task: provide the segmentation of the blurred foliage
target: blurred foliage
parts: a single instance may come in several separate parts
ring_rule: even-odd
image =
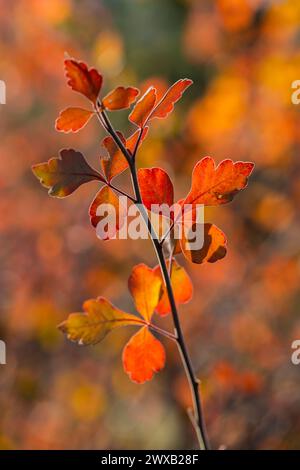
[[[196,82],[168,120],[154,125],[140,152],[140,166],[161,165],[174,176],[178,198],[185,194],[190,184],[190,172],[195,162],[205,155],[211,155],[218,161],[227,158],[255,161],[256,169],[248,189],[236,201],[221,209],[207,210],[207,220],[220,223],[229,240],[227,257],[215,265],[188,266],[195,285],[194,300],[188,305],[180,308],[184,330],[202,385],[208,428],[213,445],[234,448],[279,449],[300,448],[299,371],[290,361],[292,341],[300,337],[299,242],[300,165],[299,160],[299,108],[291,104],[291,82],[299,78],[300,62],[299,39],[300,5],[298,0],[163,0],[11,0],[0,0],[0,78],[7,83],[7,104],[0,107],[1,128],[0,173],[1,207],[0,338],[7,342],[7,366],[0,366],[0,448],[81,448],[191,448],[196,442],[185,410],[190,403],[189,392],[175,346],[167,343],[167,368],[150,383],[142,386],[132,385],[122,370],[119,359],[122,346],[132,331],[117,331],[95,348],[79,348],[66,341],[55,327],[70,312],[79,310],[83,299],[104,294],[126,310],[134,311],[125,284],[132,265],[142,261],[154,266],[155,260],[149,241],[123,241],[99,242],[89,224],[87,209],[98,184],[94,183],[81,188],[71,197],[61,201],[49,198],[31,173],[30,165],[57,155],[58,148],[71,146],[84,152],[90,163],[98,166],[101,134],[95,123],[76,135],[59,135],[54,130],[54,121],[60,109],[84,102],[64,85],[63,60],[65,51],[99,68],[106,77],[106,89],[120,84],[145,86],[152,82],[164,86],[186,75]],[[121,112],[114,123],[120,127],[126,122]],[[170,318],[160,320],[162,326],[171,327]]]

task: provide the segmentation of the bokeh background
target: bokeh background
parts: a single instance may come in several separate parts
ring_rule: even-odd
[[[178,198],[186,194],[190,184],[190,173],[196,161],[209,154],[218,161],[227,158],[255,161],[256,168],[249,185],[231,204],[208,211],[207,219],[218,224],[228,236],[228,256],[217,264],[187,267],[195,285],[193,302],[180,308],[182,323],[197,373],[201,379],[207,425],[213,447],[225,446],[231,449],[300,449],[300,368],[291,363],[291,342],[300,338],[299,213],[300,193],[299,108],[291,103],[291,83],[300,77],[300,4],[298,0],[50,0],[0,0],[0,78],[7,83],[7,105],[0,105],[0,187],[1,193],[0,242],[0,338],[7,343],[7,365],[0,365],[0,449],[135,449],[192,448],[196,445],[192,428],[185,412],[191,400],[175,345],[167,343],[167,368],[142,387],[131,383],[122,368],[120,351],[134,329],[124,329],[110,335],[98,346],[81,348],[67,341],[55,327],[69,312],[80,311],[83,300],[103,294],[125,310],[133,311],[132,301],[127,290],[127,279],[133,265],[140,262],[156,265],[150,242],[114,241],[100,243],[89,223],[88,207],[98,188],[96,182],[83,186],[70,197],[62,200],[50,198],[31,173],[31,165],[55,156],[60,148],[71,146],[83,152],[90,163],[98,167],[102,132],[95,121],[77,134],[67,135],[55,133],[54,121],[60,110],[69,105],[84,104],[84,99],[67,87],[63,69],[64,52],[99,68],[105,76],[105,89],[121,84],[145,87],[153,83],[162,88],[182,77],[192,78],[194,83],[167,121],[153,123],[151,131],[140,151],[140,166],[162,165],[173,176]],[[113,115],[115,126],[129,132],[125,111]],[[164,327],[171,328],[171,318],[157,320]]]

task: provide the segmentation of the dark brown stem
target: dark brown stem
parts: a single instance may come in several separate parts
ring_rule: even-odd
[[[148,228],[153,245],[160,265],[161,271],[166,288],[171,308],[175,331],[174,338],[176,341],[181,357],[190,387],[193,403],[194,412],[192,421],[195,429],[200,449],[205,450],[209,450],[209,442],[207,436],[199,390],[199,381],[196,377],[186,345],[182,330],[169,274],[166,261],[163,253],[163,249],[158,239],[154,234],[153,228],[146,209],[142,202],[135,162],[119,138],[106,115],[102,110],[101,114],[107,130],[123,153],[129,164],[136,201],[141,214]]]

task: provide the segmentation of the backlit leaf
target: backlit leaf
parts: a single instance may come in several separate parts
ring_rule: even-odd
[[[145,205],[148,210],[151,210],[151,206],[155,204],[157,205],[166,204],[169,206],[172,206],[174,198],[174,194],[173,185],[167,173],[163,169],[159,168],[153,168],[149,169],[138,169],[138,179],[140,187],[143,204]]]
[[[142,132],[141,137],[139,140],[140,131],[138,130],[131,135],[127,140],[126,138],[126,148],[132,153],[134,152],[138,139],[139,141],[139,145],[142,143],[146,136],[148,132],[149,127],[145,127]]]
[[[180,79],[170,87],[161,100],[156,105],[154,109],[149,116],[149,120],[155,118],[164,118],[168,116],[168,114],[172,112],[174,108],[174,104],[181,98],[183,93],[193,82],[192,80],[188,79]]]
[[[108,94],[103,98],[102,103],[103,107],[109,110],[116,110],[125,109],[129,107],[134,102],[135,102],[137,97],[139,93],[139,89],[132,87],[128,87],[126,88],[121,86],[116,88]]]
[[[75,59],[66,59],[64,62],[65,66],[66,76],[68,79],[68,84],[73,90],[78,92],[82,94],[95,104],[102,86],[103,78],[95,68],[88,69],[87,65],[83,62],[76,61]]]
[[[106,177],[109,182],[115,177],[121,173],[128,168],[128,163],[122,152],[116,144],[111,136],[108,136],[103,139],[102,144],[106,149],[109,155],[109,158],[102,158],[101,162],[104,173]],[[118,136],[126,148],[132,153],[135,149],[135,147],[139,138],[139,130],[138,130],[133,134],[126,140],[121,132],[117,131]],[[144,127],[141,137],[139,141],[139,146],[147,135],[148,127]]]
[[[176,260],[173,260],[172,265],[171,282],[176,303],[181,304],[187,303],[191,300],[193,293],[193,285],[191,280],[189,276],[184,268],[178,264]],[[166,315],[171,312],[171,309],[166,288],[162,280],[163,289],[162,287],[160,300],[156,308],[157,313],[162,316]],[[160,266],[157,266],[155,269],[158,276],[161,276]]]
[[[103,240],[107,240],[115,237],[116,233],[123,225],[125,220],[126,214],[126,208],[122,204],[119,197],[115,193],[112,189],[107,186],[103,186],[97,194],[90,207],[89,211],[91,223],[94,227],[97,227],[97,236]],[[101,226],[98,226],[99,222],[105,218],[106,222],[110,218],[111,224],[109,228],[105,227],[105,232],[103,231]],[[104,214],[100,214],[99,211],[100,205],[102,209],[105,209]]]
[[[145,93],[138,101],[129,116],[129,120],[133,123],[140,127],[143,127],[147,120],[147,119],[154,107],[156,102],[156,90],[151,86]]]
[[[205,157],[197,163],[193,170],[191,190],[185,200],[185,204],[194,204],[217,205],[224,204],[230,202],[237,193],[246,187],[248,178],[253,170],[254,164],[250,162],[241,162],[241,161],[234,163],[231,159],[223,160],[216,168],[214,161],[211,157]]]
[[[161,280],[155,271],[155,270],[148,267],[144,264],[139,264],[133,268],[128,283],[129,289],[134,300],[135,304],[137,310],[147,322],[150,322],[153,313],[159,301],[161,288]]]
[[[55,124],[56,130],[68,133],[68,132],[73,131],[71,132],[76,132],[85,126],[94,113],[91,111],[76,107],[72,107],[66,109],[62,111],[57,119]]]
[[[68,339],[75,341],[83,345],[88,345],[95,344],[102,340],[110,331],[121,326],[136,325],[140,326],[144,324],[143,320],[134,315],[125,312],[118,309],[106,299],[100,296],[98,299],[87,300],[83,305],[83,313],[71,313],[68,318],[57,327],[62,331],[67,334]]]
[[[123,361],[124,369],[131,379],[133,381],[140,384],[152,379],[154,373],[158,372],[165,366],[165,351],[163,346],[160,341],[155,338],[148,329],[147,326],[139,330],[129,341],[126,345],[123,351]]]
[[[51,158],[48,162],[36,164],[32,166],[32,170],[35,175],[40,181],[42,185],[49,189],[49,195],[57,197],[64,197],[69,195],[81,185],[93,180],[104,181],[103,177],[87,163],[83,155],[79,152],[72,149],[64,149],[60,151],[60,157],[56,158]]]
[[[194,224],[191,228],[195,234],[196,226],[202,231],[204,238],[200,248],[193,246],[193,243],[196,239],[191,232],[182,232],[182,237],[180,240],[180,244],[182,252],[189,261],[199,264],[206,262],[212,263],[225,257],[227,250],[226,246],[227,242],[225,235],[220,229],[213,224],[206,223],[204,225]]]

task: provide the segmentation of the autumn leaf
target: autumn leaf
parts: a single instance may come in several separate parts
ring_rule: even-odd
[[[241,161],[234,163],[231,159],[223,160],[216,168],[214,161],[211,157],[205,157],[196,164],[193,171],[191,189],[184,202],[186,204],[194,204],[217,205],[224,204],[230,202],[238,192],[246,187],[248,178],[253,170],[254,164],[250,162],[241,162]]]
[[[116,144],[111,136],[108,136],[103,139],[102,144],[106,149],[110,158],[101,158],[101,164],[105,175],[108,181],[109,182],[128,168],[128,163],[122,152]],[[126,140],[121,132],[117,131],[117,133],[124,146],[125,146],[132,154],[139,139],[139,146],[147,135],[148,127],[144,127],[140,140],[139,137],[139,131],[137,131],[133,134]]]
[[[97,194],[90,207],[89,211],[91,223],[93,226],[97,228],[97,236],[103,240],[107,240],[115,237],[116,234],[124,224],[126,215],[126,208],[122,204],[119,197],[115,194],[113,190],[107,186],[103,186]],[[99,227],[99,223],[103,220],[104,217],[106,222],[109,218],[111,222],[108,227]],[[97,213],[100,206],[104,211],[104,215]],[[101,229],[105,228],[105,232]]]
[[[69,339],[83,345],[91,345],[99,342],[112,330],[121,326],[136,325],[142,326],[145,322],[141,319],[134,315],[130,314],[118,309],[106,299],[103,296],[96,299],[87,300],[83,305],[83,313],[71,313],[68,318],[57,327],[66,334]]]
[[[148,117],[153,109],[155,105],[157,97],[155,88],[150,87],[145,93],[138,101],[129,116],[129,120],[133,123],[140,127],[144,127]]]
[[[192,80],[186,79],[180,79],[170,87],[161,99],[157,103],[157,92],[154,87],[150,87],[137,103],[133,110],[129,116],[130,121],[142,128],[150,120],[154,118],[165,118],[173,111],[175,103],[181,98],[184,91],[193,83]]]
[[[144,127],[142,133],[140,137],[140,131],[138,130],[131,135],[131,136],[126,139],[126,148],[132,153],[133,153],[137,144],[138,141],[139,143],[139,147],[147,135],[149,127]]]
[[[83,62],[76,61],[75,59],[67,59],[64,61],[66,76],[68,79],[68,84],[73,90],[78,92],[82,94],[95,104],[98,98],[99,93],[102,88],[103,78],[95,68],[88,69],[87,65]]]
[[[187,259],[192,262],[198,264],[206,262],[212,263],[224,258],[227,252],[227,247],[226,249],[227,241],[225,235],[215,224],[205,223],[204,225],[194,224],[186,234],[183,229],[180,241],[180,245],[182,252]],[[203,236],[203,243],[200,248],[194,247],[192,243],[195,239],[194,235],[198,229],[198,233],[202,232]],[[177,253],[179,251],[177,242]]]
[[[109,183],[114,177],[120,174],[128,168],[128,163],[126,159],[114,140],[111,136],[108,136],[103,139],[102,144],[106,149],[108,153],[108,158],[102,157],[101,160],[101,164],[105,175]],[[119,137],[124,146],[126,145],[126,141],[122,133],[117,131]]]
[[[55,124],[56,130],[67,133],[71,131],[76,132],[85,126],[90,119],[94,113],[88,110],[76,107],[72,107],[66,109],[62,111],[57,119]]]
[[[180,79],[175,83],[171,86],[149,115],[148,120],[155,118],[164,118],[168,116],[172,112],[174,108],[174,104],[181,98],[184,91],[194,82],[189,79]]]
[[[174,196],[174,192],[173,185],[170,178],[166,172],[160,168],[153,168],[149,169],[138,169],[138,179],[143,203],[149,211],[152,205],[157,205],[166,204],[169,206],[173,205]]]
[[[184,268],[178,264],[176,260],[172,260],[171,282],[174,296],[176,303],[180,304],[184,304],[190,301],[192,297],[193,293],[193,285],[191,280],[189,276]],[[168,297],[167,290],[162,280],[162,287],[161,296],[158,304],[155,309],[158,314],[162,316],[166,315],[171,312],[171,308]],[[161,277],[161,270],[159,265],[155,269],[156,274]],[[169,266],[169,263],[166,264]]]
[[[165,365],[165,351],[163,346],[160,341],[155,338],[148,329],[147,326],[139,330],[129,341],[126,345],[123,351],[123,363],[125,372],[128,374],[132,381],[141,384],[149,380],[151,380],[155,372],[159,372]]]
[[[60,157],[56,158],[51,158],[48,162],[36,164],[32,166],[32,170],[35,175],[40,181],[42,185],[49,189],[49,195],[56,197],[65,197],[69,195],[83,184],[93,180],[105,181],[103,177],[87,163],[83,155],[79,152],[72,149],[64,149],[60,151]]]
[[[133,102],[135,102],[139,92],[138,88],[130,87],[124,88],[126,87],[119,86],[112,91],[108,94],[102,99],[102,106],[107,109],[112,111],[113,110],[117,110],[129,108]]]
[[[147,322],[150,322],[153,313],[159,301],[161,288],[161,280],[154,269],[149,268],[144,264],[139,264],[133,268],[133,269],[128,282],[129,289],[134,300],[135,304],[137,310]]]

